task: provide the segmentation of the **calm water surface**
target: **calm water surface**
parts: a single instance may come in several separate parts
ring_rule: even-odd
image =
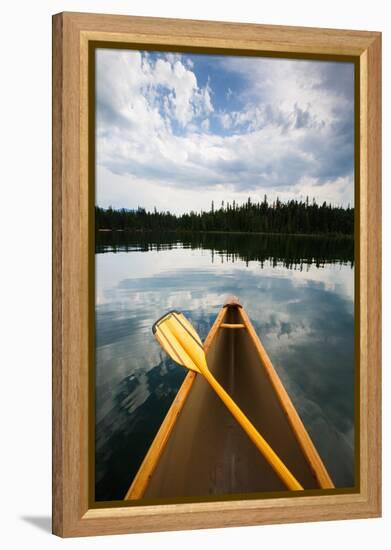
[[[97,235],[96,254],[96,500],[115,500],[123,498],[186,373],[167,358],[153,338],[151,328],[154,321],[169,309],[180,309],[192,321],[202,338],[206,336],[227,295],[232,294],[239,296],[330,473],[337,487],[348,487],[354,485],[354,301],[353,241],[349,239],[248,235],[151,235],[126,235],[107,233]]]

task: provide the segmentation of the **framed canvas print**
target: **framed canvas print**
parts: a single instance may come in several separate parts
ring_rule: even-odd
[[[53,17],[53,531],[60,537],[302,521],[373,517],[381,515],[380,432],[380,338],[381,40],[380,33],[70,13]]]

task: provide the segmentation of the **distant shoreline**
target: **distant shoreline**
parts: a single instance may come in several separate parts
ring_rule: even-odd
[[[268,232],[234,231],[224,231],[212,230],[208,231],[200,230],[189,230],[179,229],[175,230],[171,229],[160,229],[158,233],[171,233],[194,234],[208,234],[231,235],[251,235],[274,236],[296,237],[313,238],[333,238],[354,239],[354,234],[345,234],[341,233],[337,234],[333,233],[284,233]],[[96,230],[102,233],[115,233],[138,234],[145,234],[156,233],[156,230],[148,229],[140,229],[136,230],[132,229],[112,229],[100,228]]]

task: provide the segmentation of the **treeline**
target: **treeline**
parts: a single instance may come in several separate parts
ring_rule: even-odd
[[[335,234],[352,235],[354,231],[354,208],[337,206],[333,206],[324,202],[319,206],[314,199],[311,203],[308,198],[304,201],[291,200],[283,203],[279,199],[269,204],[266,195],[262,202],[253,203],[250,198],[243,204],[239,205],[235,201],[224,203],[217,209],[212,201],[210,211],[193,212],[177,215],[168,212],[150,211],[140,207],[135,210],[118,209],[96,207],[96,229],[135,231],[206,231],[239,232],[281,233],[292,234]]]

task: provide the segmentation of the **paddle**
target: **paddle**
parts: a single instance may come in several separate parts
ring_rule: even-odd
[[[171,311],[159,319],[153,326],[152,331],[160,345],[175,362],[202,375],[221,399],[255,445],[279,477],[290,490],[304,490],[301,485],[242,411],[214,377],[208,367],[201,339],[191,324],[184,315],[176,311]]]

